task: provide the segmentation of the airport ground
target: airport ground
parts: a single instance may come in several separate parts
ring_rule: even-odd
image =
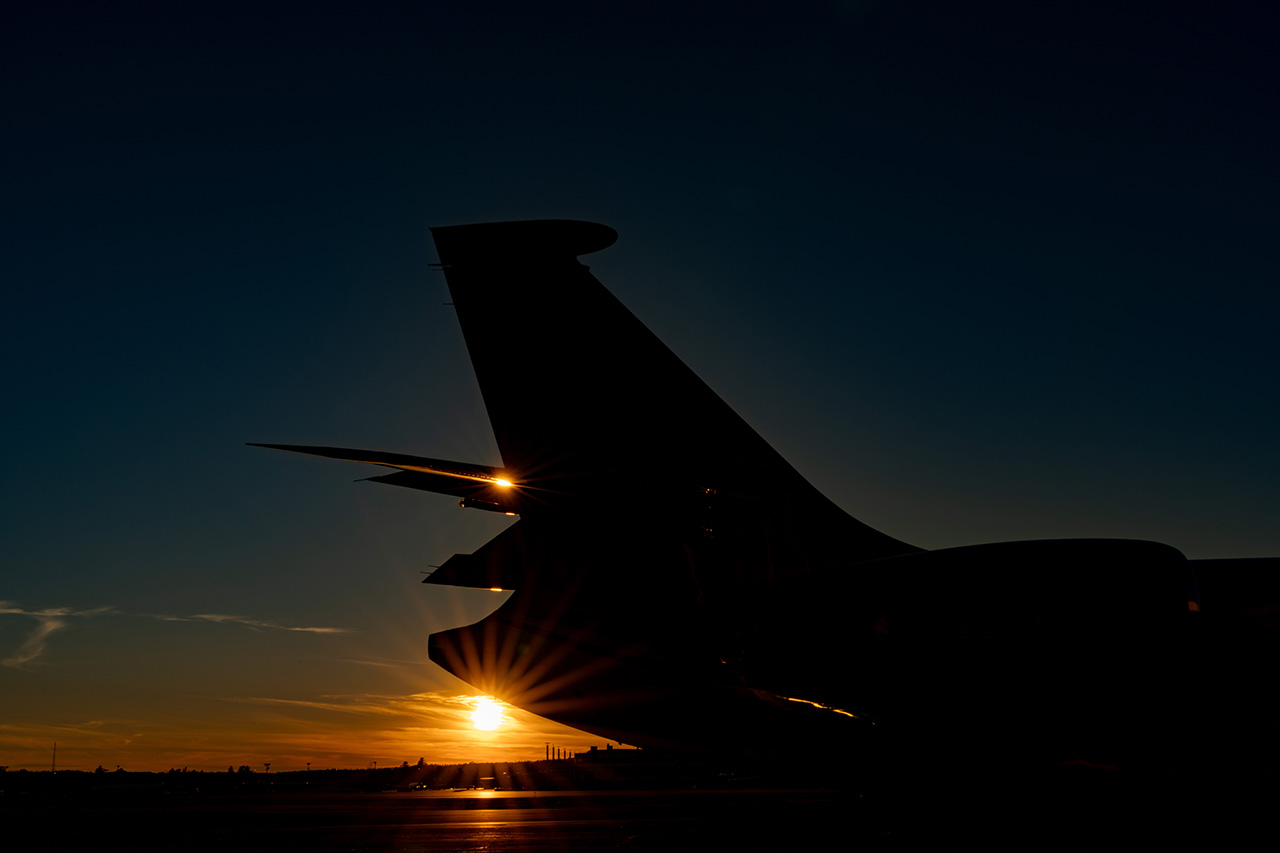
[[[848,850],[916,849],[956,843],[977,844],[986,849],[1065,849],[1090,844],[1204,843],[1219,849],[1241,849],[1269,836],[1279,800],[1275,786],[1217,780],[1194,791],[1096,768],[1070,768],[1052,777],[966,784],[961,779],[929,780],[906,789],[772,788],[633,790],[483,790],[344,791],[324,788],[257,786],[212,793],[144,785],[90,792],[18,791],[0,794],[0,816],[11,838],[26,838],[32,848],[63,851],[231,851],[401,853],[490,850],[516,853],[613,850],[774,850],[823,849],[836,844]]]

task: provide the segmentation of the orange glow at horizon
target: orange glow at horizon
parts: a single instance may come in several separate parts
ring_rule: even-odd
[[[262,773],[262,761],[272,761],[271,773],[323,768],[362,768],[377,760],[377,767],[392,767],[423,758],[428,764],[445,765],[473,762],[542,761],[546,742],[563,744],[575,751],[584,751],[599,738],[537,716],[493,698],[444,690],[405,694],[324,694],[295,699],[258,697],[223,698],[213,713],[197,698],[188,699],[171,720],[141,723],[108,715],[81,723],[47,722],[0,725],[0,750],[11,769],[48,770],[53,740],[58,740],[58,768],[89,772],[99,765],[131,771],[163,772],[174,767],[219,772],[246,764]],[[498,723],[492,730],[476,726],[477,718],[484,707],[492,707]]]

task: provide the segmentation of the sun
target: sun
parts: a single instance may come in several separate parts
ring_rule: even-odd
[[[498,729],[504,721],[503,709],[499,703],[488,697],[478,697],[475,701],[475,709],[470,716],[475,729],[483,731],[492,731]]]

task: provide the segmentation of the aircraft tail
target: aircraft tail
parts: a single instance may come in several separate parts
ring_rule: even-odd
[[[844,564],[918,550],[854,520],[820,494],[605,288],[576,257],[610,246],[618,235],[606,226],[579,221],[545,220],[438,227],[431,229],[506,470],[516,485],[521,514],[527,521],[584,514],[655,532],[676,517],[682,529],[665,531],[690,544],[718,539],[721,553],[757,554],[751,574],[802,574],[834,561]]]

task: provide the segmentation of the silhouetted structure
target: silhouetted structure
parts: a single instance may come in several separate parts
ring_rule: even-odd
[[[502,608],[478,624],[432,636],[431,658],[478,689],[551,719],[624,743],[778,761],[799,755],[857,770],[891,765],[908,776],[919,761],[957,766],[1028,766],[1080,760],[1093,764],[1156,767],[1182,760],[1186,717],[1208,711],[1193,680],[1215,652],[1202,636],[1195,565],[1226,589],[1245,572],[1274,578],[1280,560],[1189,562],[1175,548],[1154,542],[1098,539],[1013,542],[925,551],[861,524],[821,495],[605,289],[576,257],[611,246],[617,234],[601,224],[538,220],[434,228],[435,241],[503,460],[501,467],[328,447],[268,446],[395,468],[372,481],[453,495],[463,506],[519,515],[520,520],[474,553],[451,558],[425,582],[516,591]]]

